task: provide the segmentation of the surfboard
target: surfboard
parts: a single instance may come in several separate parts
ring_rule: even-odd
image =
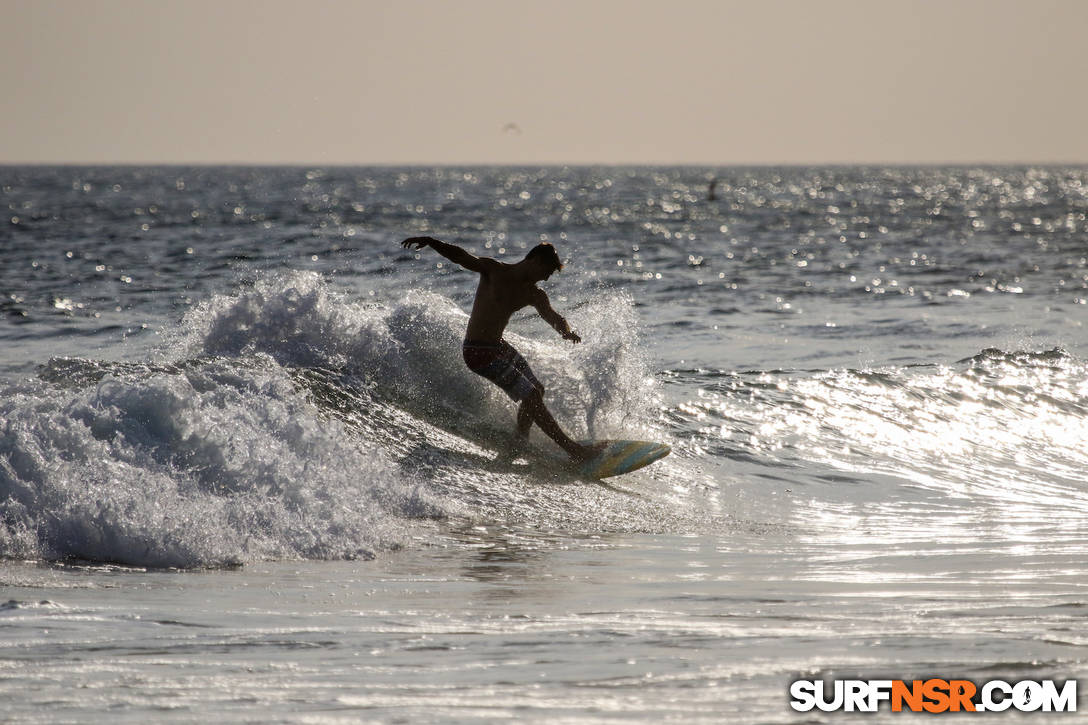
[[[672,451],[670,446],[656,442],[628,440],[604,440],[602,441],[579,441],[583,445],[606,444],[599,454],[593,458],[576,466],[578,473],[588,478],[601,479],[619,475],[640,469],[668,455]]]

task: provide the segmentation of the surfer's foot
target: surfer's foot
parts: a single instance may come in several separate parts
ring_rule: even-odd
[[[584,463],[594,458],[607,447],[607,443],[603,442],[599,442],[589,446],[580,446],[580,450],[576,452],[567,451],[575,463]]]

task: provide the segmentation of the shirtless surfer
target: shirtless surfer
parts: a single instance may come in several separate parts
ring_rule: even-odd
[[[463,357],[470,370],[494,382],[513,400],[520,403],[517,416],[517,432],[526,439],[534,422],[576,461],[587,461],[597,453],[597,448],[579,444],[564,433],[543,403],[544,387],[534,375],[523,357],[501,337],[514,311],[531,305],[565,339],[578,344],[582,339],[572,331],[567,321],[552,308],[545,292],[536,286],[563,266],[553,246],[547,243],[538,244],[520,262],[509,264],[485,257],[477,257],[460,247],[429,237],[412,237],[401,242],[403,247],[421,249],[428,246],[449,260],[480,275],[480,279],[463,343]]]

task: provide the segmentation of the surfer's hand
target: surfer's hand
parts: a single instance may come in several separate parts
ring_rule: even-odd
[[[434,240],[430,237],[413,237],[405,240],[401,243],[402,247],[407,249],[412,247],[414,245],[417,250],[422,249],[430,244]]]
[[[581,342],[581,337],[572,331],[568,331],[562,335],[563,339],[568,340],[576,344]]]

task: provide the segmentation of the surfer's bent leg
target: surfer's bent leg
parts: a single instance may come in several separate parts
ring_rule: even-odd
[[[533,416],[531,406],[527,402],[523,400],[518,408],[517,421],[517,432],[519,437],[527,439],[533,422]]]
[[[532,422],[536,423],[541,429],[546,434],[574,459],[578,461],[589,460],[594,454],[593,449],[578,443],[565,434],[543,403],[541,392],[535,389],[532,394],[523,401],[523,406],[532,417]]]
[[[519,435],[525,438],[529,436],[530,430],[535,418],[533,406],[528,400],[535,395],[542,400],[545,390],[543,385],[536,379],[524,358],[519,355],[520,363],[515,363],[515,367],[532,381],[534,385],[533,392],[521,400],[517,418],[517,430]]]

